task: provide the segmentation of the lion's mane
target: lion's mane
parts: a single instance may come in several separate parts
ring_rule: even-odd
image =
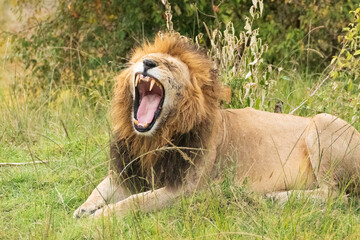
[[[149,181],[155,176],[156,184],[162,185],[179,183],[190,163],[185,154],[194,160],[199,152],[183,148],[194,148],[205,149],[207,145],[206,141],[215,113],[219,108],[219,99],[221,95],[221,85],[217,78],[215,67],[206,54],[193,44],[189,39],[172,34],[157,35],[153,43],[147,42],[133,51],[129,65],[136,63],[142,56],[152,53],[163,53],[179,59],[188,66],[191,76],[191,83],[183,93],[183,99],[177,103],[178,110],[171,113],[164,124],[153,136],[145,136],[137,135],[133,128],[131,119],[132,117],[133,99],[131,91],[129,78],[132,76],[129,68],[124,69],[116,79],[112,109],[112,118],[114,129],[111,150],[112,166],[117,173],[122,173],[121,179],[137,179],[134,187],[150,185]],[[174,147],[180,147],[181,149],[158,151],[157,149],[165,146]],[[137,158],[139,160],[131,161]]]

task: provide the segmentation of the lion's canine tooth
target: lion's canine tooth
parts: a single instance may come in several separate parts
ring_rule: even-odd
[[[156,82],[154,79],[152,79],[150,85],[149,91],[153,91],[152,90]]]
[[[139,123],[135,118],[134,121],[135,125],[137,125],[137,127]]]
[[[136,77],[135,86],[137,87],[140,81],[140,78],[138,74]]]
[[[148,127],[149,123],[147,123],[143,125],[143,129],[144,128]]]

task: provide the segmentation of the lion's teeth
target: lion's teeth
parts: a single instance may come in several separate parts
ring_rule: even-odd
[[[140,78],[138,74],[136,77],[135,86],[137,87],[140,81]]]
[[[139,126],[145,128],[149,126],[149,123],[146,123],[144,124],[135,119],[133,120],[136,126]]]
[[[152,90],[156,82],[154,79],[152,79],[150,85],[149,91],[153,91]]]

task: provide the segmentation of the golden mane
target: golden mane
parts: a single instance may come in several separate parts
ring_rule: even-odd
[[[142,167],[147,173],[157,162],[162,154],[149,152],[167,145],[171,142],[176,145],[176,139],[196,128],[199,134],[205,131],[215,114],[214,112],[219,109],[221,90],[221,85],[217,78],[215,67],[206,54],[193,44],[189,39],[172,34],[157,35],[153,43],[147,42],[133,51],[129,65],[133,64],[145,55],[152,53],[160,53],[167,54],[180,60],[188,66],[191,76],[191,84],[183,95],[185,96],[179,103],[178,111],[174,111],[168,118],[164,125],[152,137],[136,135],[132,125],[131,116],[133,105],[133,99],[129,84],[132,82],[128,79],[132,76],[128,68],[124,69],[116,78],[116,82],[112,107],[112,118],[114,129],[114,141],[126,146],[130,158],[135,158],[147,153],[150,153],[141,158]],[[203,142],[195,144],[191,143],[185,145],[205,147],[206,143]]]

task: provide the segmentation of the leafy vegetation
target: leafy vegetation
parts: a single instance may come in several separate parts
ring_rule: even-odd
[[[53,1],[51,6],[47,0],[35,1],[13,0],[13,9],[24,18],[30,30],[13,33],[9,33],[14,43],[13,49],[14,53],[13,58],[21,60],[29,71],[26,85],[37,95],[40,89],[66,84],[83,85],[86,90],[97,88],[103,88],[109,82],[106,74],[112,71],[118,72],[126,61],[127,54],[132,47],[139,44],[146,38],[151,38],[160,30],[164,29],[166,16],[164,12],[165,8],[161,2],[148,0],[124,1],[116,0],[106,1],[102,0],[92,1],[73,0],[69,1]],[[257,13],[256,19],[253,23],[253,29],[261,29],[258,34],[260,38],[266,40],[268,49],[264,54],[265,62],[276,65],[280,64],[288,69],[303,68],[319,71],[325,67],[341,46],[339,44],[341,31],[349,22],[351,18],[349,11],[356,8],[357,0],[336,1],[328,0],[320,0],[315,3],[309,0],[299,1],[275,1],[261,2],[263,10],[261,14]],[[223,31],[229,30],[229,24],[231,20],[234,31],[238,33],[243,29],[249,18],[255,17],[249,11],[253,3],[249,1],[237,0],[230,0],[211,3],[203,0],[170,1],[172,12],[173,29],[194,39],[200,33],[204,34],[203,46],[211,48],[210,36],[206,32],[211,31]]]
[[[348,205],[337,199],[321,202],[303,197],[293,198],[283,206],[246,190],[246,186],[233,187],[230,173],[221,184],[212,183],[208,191],[185,197],[166,209],[146,214],[135,211],[124,219],[108,218],[99,220],[87,219],[72,219],[72,213],[106,174],[111,124],[108,119],[113,76],[122,68],[128,51],[132,46],[167,26],[163,13],[165,9],[161,2],[147,1],[54,1],[55,5],[46,10],[47,2],[14,0],[14,9],[22,12],[30,30],[18,33],[1,32],[5,38],[0,47],[0,163],[32,163],[43,160],[44,164],[30,164],[16,167],[0,166],[0,239],[176,239],[183,238],[218,239],[360,239],[360,210],[358,198],[350,198]],[[218,65],[220,76],[233,92],[232,101],[227,107],[251,106],[272,112],[276,101],[282,100],[284,113],[294,112],[302,116],[310,116],[320,112],[332,113],[347,120],[360,130],[359,87],[360,5],[355,5],[356,1],[306,1],[255,1],[230,0],[212,5],[207,1],[186,1],[170,2],[173,26],[175,30],[194,38],[197,43],[208,48],[209,55]],[[0,23],[9,23],[8,19],[2,17]],[[0,1],[0,7],[8,4]],[[10,62],[9,53],[13,54]]]

